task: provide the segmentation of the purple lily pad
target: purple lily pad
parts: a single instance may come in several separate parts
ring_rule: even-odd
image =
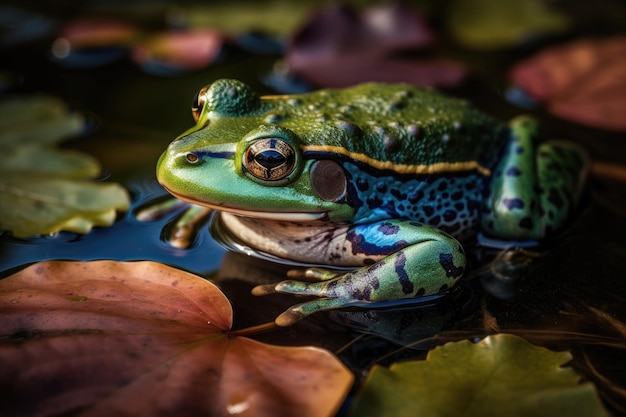
[[[391,4],[368,9],[360,13],[346,6],[334,6],[322,9],[317,13],[293,36],[287,50],[286,61],[289,70],[295,73],[308,83],[321,87],[343,87],[369,81],[388,82],[408,82],[418,85],[431,87],[456,84],[462,80],[465,74],[465,69],[461,64],[431,59],[409,59],[396,56],[398,52],[422,50],[434,43],[434,36],[423,18],[412,10],[398,4]]]

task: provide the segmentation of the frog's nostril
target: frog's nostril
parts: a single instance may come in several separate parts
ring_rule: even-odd
[[[191,152],[185,155],[185,160],[191,164],[195,164],[199,162],[200,160],[200,158],[195,153]]]

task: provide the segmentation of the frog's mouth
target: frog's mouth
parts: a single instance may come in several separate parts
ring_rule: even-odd
[[[327,211],[314,212],[306,211],[299,212],[279,211],[266,211],[258,209],[252,210],[233,207],[215,203],[209,203],[205,201],[200,201],[178,193],[164,187],[169,193],[178,199],[192,204],[210,208],[217,211],[227,212],[244,217],[271,220],[278,220],[296,222],[323,221],[328,219],[329,215]]]

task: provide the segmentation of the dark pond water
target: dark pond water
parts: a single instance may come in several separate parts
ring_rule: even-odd
[[[575,367],[597,384],[609,406],[618,410],[625,403],[614,389],[626,386],[624,347],[611,346],[613,341],[624,341],[623,328],[626,317],[626,188],[621,180],[592,175],[580,212],[568,229],[550,241],[530,264],[513,267],[488,264],[499,252],[470,246],[472,266],[468,278],[442,301],[370,310],[362,309],[317,314],[291,328],[254,336],[261,340],[290,345],[315,344],[339,353],[340,358],[358,374],[373,363],[389,363],[403,357],[423,358],[427,349],[446,341],[480,337],[491,332],[504,331],[519,334],[531,342],[559,350],[573,350]],[[163,240],[162,231],[173,218],[141,223],[133,217],[137,208],[166,195],[153,178],[156,160],[170,141],[193,124],[189,108],[197,89],[213,80],[224,77],[240,79],[262,93],[275,93],[260,80],[269,73],[279,56],[255,55],[231,49],[220,62],[208,68],[175,77],[160,77],[147,74],[125,59],[106,66],[88,69],[67,69],[50,61],[47,43],[32,43],[3,51],[2,68],[20,80],[12,87],[14,93],[45,92],[64,98],[74,109],[89,115],[94,129],[66,146],[90,152],[101,160],[108,178],[126,185],[133,196],[133,207],[110,228],[99,228],[84,236],[69,233],[17,241],[6,234],[0,236],[0,272],[5,276],[30,263],[51,259],[80,259],[156,260],[216,279],[234,305],[236,329],[267,322],[295,302],[291,296],[276,295],[260,298],[249,295],[254,284],[282,278],[287,268],[226,251],[203,229],[191,249],[174,249]],[[494,80],[476,76],[448,93],[471,99],[477,106],[503,120],[524,111],[506,102],[503,96],[506,84],[502,69],[528,51],[517,50],[513,53],[482,53],[472,57],[483,66],[493,65]],[[585,146],[594,160],[626,166],[626,142],[623,134],[581,126],[557,119],[539,110],[534,111],[552,137],[567,138]]]

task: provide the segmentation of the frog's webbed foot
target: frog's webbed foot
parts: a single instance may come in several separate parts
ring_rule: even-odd
[[[206,207],[192,204],[173,198],[169,198],[160,202],[151,204],[137,211],[136,216],[137,220],[146,222],[157,220],[177,211],[184,210],[182,214],[164,231],[166,234],[166,240],[171,246],[182,249],[189,248],[197,235],[200,228],[207,222],[212,210]]]

